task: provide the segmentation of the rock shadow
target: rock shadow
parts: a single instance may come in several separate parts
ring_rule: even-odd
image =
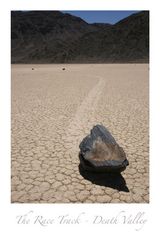
[[[100,173],[88,171],[84,170],[84,169],[80,163],[79,165],[79,171],[82,176],[86,179],[97,185],[108,187],[115,189],[119,190],[117,191],[129,192],[129,190],[127,186],[126,187],[126,182],[121,173]]]

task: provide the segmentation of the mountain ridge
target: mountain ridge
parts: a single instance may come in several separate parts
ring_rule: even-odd
[[[25,12],[15,11],[11,11],[11,63],[93,63],[114,63],[123,62],[149,62],[149,11],[142,11],[121,20],[115,24],[96,23],[90,24],[79,18],[67,13],[63,13],[59,11],[29,11]]]

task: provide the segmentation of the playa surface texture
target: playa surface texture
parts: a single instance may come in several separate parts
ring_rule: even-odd
[[[149,202],[149,140],[148,131],[149,119],[148,115],[149,109],[149,81],[148,64],[59,64],[51,65],[12,65],[12,152],[11,173],[12,177],[11,184],[12,189],[11,200],[12,203],[144,203]],[[86,172],[79,167],[79,145],[83,138],[90,133],[90,129],[97,124],[103,124],[111,133],[118,143],[125,151],[129,164],[125,171],[116,176]]]

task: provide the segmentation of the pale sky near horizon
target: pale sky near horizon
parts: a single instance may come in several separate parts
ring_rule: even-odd
[[[135,10],[136,11],[61,11],[64,13],[68,13],[81,18],[85,21],[89,23],[109,23],[114,24],[124,18],[135,13],[140,12]]]

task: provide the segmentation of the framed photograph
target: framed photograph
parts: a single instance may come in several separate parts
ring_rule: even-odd
[[[7,217],[11,216],[8,225],[13,227],[14,236],[24,230],[26,239],[36,236],[40,239],[45,238],[53,238],[53,228],[57,239],[75,239],[78,232],[78,239],[83,237],[84,232],[88,232],[86,236],[95,239],[105,236],[107,227],[108,237],[115,239],[125,232],[126,240],[131,232],[131,238],[140,238],[151,235],[150,224],[156,226],[156,195],[157,191],[155,174],[158,169],[155,155],[158,148],[154,136],[158,131],[154,120],[157,112],[156,105],[152,99],[158,95],[157,76],[156,72],[157,64],[156,58],[157,50],[153,50],[157,43],[155,37],[157,19],[156,10],[149,1],[140,4],[136,1],[131,7],[129,3],[115,0],[111,3],[105,2],[100,6],[95,0],[92,6],[89,2],[82,4],[67,3],[62,0],[57,3],[39,1],[38,5],[35,1],[28,4],[15,2],[5,6],[0,18],[6,22],[7,33],[2,34],[6,40],[2,41],[2,75],[7,79],[2,89],[2,103],[6,102],[5,108],[2,104],[2,121],[3,125],[2,132],[2,140],[5,144],[3,159],[9,159],[2,176],[7,186],[4,193],[7,212]],[[153,218],[150,214],[155,211]]]

